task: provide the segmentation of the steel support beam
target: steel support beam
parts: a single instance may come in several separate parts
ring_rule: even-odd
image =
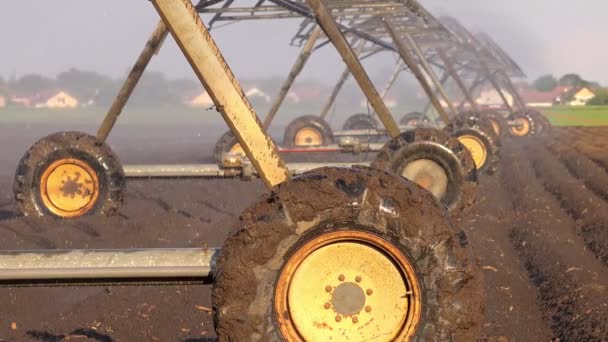
[[[507,87],[519,109],[523,111],[526,111],[526,105],[524,101],[521,97],[521,96],[511,81],[510,77],[508,76],[504,70],[500,70],[499,73],[502,77]]]
[[[514,111],[512,106],[507,99],[501,86],[496,79],[494,74],[493,74],[488,70],[486,69],[487,73],[486,77],[490,82],[497,92],[501,98],[501,99],[511,114]]]
[[[307,2],[315,13],[315,18],[342,57],[344,61],[374,110],[384,125],[391,138],[399,135],[400,131],[388,108],[386,106],[357,57],[325,5],[323,0],[307,0]]]
[[[183,177],[200,178],[232,178],[244,176],[245,177],[256,177],[259,175],[254,170],[249,175],[247,170],[243,167],[223,168],[214,164],[170,164],[164,165],[160,164],[158,165],[125,165],[123,169],[126,177],[131,178],[179,178]],[[370,166],[369,162],[356,163],[290,163],[288,164],[291,175],[299,175],[314,169],[324,167],[351,167],[354,165],[363,165]],[[367,144],[358,148],[365,151],[377,151],[381,149],[384,144]],[[339,146],[332,146],[337,150],[342,148]]]
[[[242,147],[246,155],[268,188],[282,183],[289,178],[289,171],[279,156],[273,141],[266,134],[256,114],[239,84],[192,4],[189,0],[151,0],[154,6],[172,34],[183,53],[224,119]]]
[[[444,88],[449,78],[449,74],[446,72],[444,72],[439,80],[443,87],[444,85]],[[431,101],[429,101],[425,106],[423,109],[422,113],[426,115],[429,111],[432,105]]]
[[[443,49],[437,49],[437,52],[445,67],[446,71],[456,83],[466,100],[471,106],[474,112],[478,114],[480,113],[480,109],[472,95],[468,90],[464,82],[458,73],[453,66],[453,62],[447,55]]]
[[[315,44],[319,37],[322,31],[320,26],[316,26],[309,37],[306,43],[303,47],[287,78],[282,85],[277,96],[263,122],[263,127],[267,130],[277,113],[295,80],[302,70],[304,66],[310,57]]]
[[[380,95],[384,99],[392,87],[395,83],[397,79],[399,74],[403,71],[403,60],[399,59],[396,64],[392,74],[385,86]]]
[[[393,29],[391,24],[385,17],[384,24],[385,28],[391,37],[397,47],[399,54],[411,72],[416,78],[429,98],[431,102],[443,121],[447,124],[449,121],[449,117],[447,113],[436,96],[415,59],[406,45]]]
[[[323,108],[322,109],[320,114],[320,118],[325,119],[335,102],[340,91],[350,75],[351,75],[348,65],[344,70],[340,76]],[[365,46],[365,40],[359,40],[355,49],[355,55],[359,56]]]
[[[97,132],[97,138],[102,141],[106,140],[137,84],[144,72],[152,57],[159,49],[167,35],[168,31],[163,21],[161,20],[154,31],[149,38],[144,48],[141,52],[137,60],[133,66],[112,104]]]
[[[453,116],[457,114],[456,108],[439,80],[436,74],[426,59],[423,53],[416,42],[409,33],[405,33],[405,38],[417,57],[423,69],[434,84],[436,90],[446,103],[446,104]]]
[[[212,274],[219,249],[215,248],[162,248],[158,249],[131,249],[109,250],[47,250],[25,251],[0,251],[0,281],[19,280],[101,279],[140,278],[179,278],[206,277]]]

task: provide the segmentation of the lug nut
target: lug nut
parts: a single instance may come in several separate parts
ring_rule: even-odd
[[[345,276],[342,274],[340,274],[338,278],[340,282],[341,281],[344,281],[345,280]]]
[[[325,291],[327,292],[331,292],[332,291],[332,287],[328,285],[325,287]]]
[[[369,305],[365,307],[365,311],[368,313],[371,312],[372,309],[371,306],[370,307]]]
[[[352,316],[352,322],[356,324],[357,322],[358,324],[358,317],[354,316],[353,318]]]
[[[361,276],[357,276],[356,275],[355,280],[357,283],[361,282],[362,278]]]
[[[373,294],[373,290],[371,289],[367,289],[366,292],[367,295],[370,296]]]
[[[336,322],[340,322],[342,319],[343,318],[339,315],[335,315],[337,316],[335,318]]]
[[[324,308],[326,309],[330,309],[331,308],[331,304],[328,302],[324,304]]]

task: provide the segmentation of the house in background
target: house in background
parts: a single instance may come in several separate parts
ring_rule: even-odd
[[[488,108],[502,108],[504,105],[502,98],[496,89],[489,89],[485,88],[487,89],[482,89],[479,95],[475,101],[481,106]],[[509,106],[513,106],[513,97],[510,93],[503,90],[503,93],[506,99],[509,104]]]
[[[563,101],[566,104],[572,106],[585,106],[591,100],[595,97],[595,92],[588,87],[582,87],[580,88],[574,88],[567,93]]]
[[[572,89],[570,86],[559,86],[548,92],[543,92],[535,90],[531,88],[524,88],[519,90],[522,100],[530,107],[550,107],[563,102],[567,97],[568,92]]]
[[[40,93],[35,96],[34,97],[31,102],[35,108],[51,108],[56,109],[77,108],[79,105],[79,101],[73,96],[62,90],[53,90],[46,92]]]
[[[7,100],[6,96],[5,96],[2,94],[0,94],[0,109],[5,108],[7,105]]]

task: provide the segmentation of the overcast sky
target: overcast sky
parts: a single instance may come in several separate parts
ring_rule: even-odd
[[[52,76],[71,67],[97,71],[116,77],[124,75],[130,67],[156,23],[157,15],[148,0],[106,0],[100,1],[72,0],[30,1],[4,0],[0,5],[0,76],[6,78],[34,72]],[[608,85],[608,19],[608,0],[581,0],[577,1],[553,0],[418,0],[436,15],[451,15],[457,17],[470,29],[487,31],[519,63],[531,79],[547,72],[559,75],[568,72],[580,73],[586,78]],[[286,75],[299,49],[287,45],[298,25],[298,20],[277,20],[238,23],[216,30],[213,34],[238,78],[281,77]],[[169,39],[158,56],[154,59],[149,69],[164,72],[170,77],[193,77],[192,72],[174,43]],[[333,82],[344,66],[334,51],[326,48],[314,57],[304,71],[304,77]],[[387,55],[367,64],[372,73],[387,67],[391,57]]]

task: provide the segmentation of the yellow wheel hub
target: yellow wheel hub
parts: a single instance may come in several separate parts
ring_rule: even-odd
[[[67,218],[81,216],[87,213],[96,203],[99,193],[99,183],[97,175],[91,167],[86,163],[80,160],[71,158],[56,161],[46,168],[42,176],[40,186],[40,192],[43,203],[51,212],[58,216]]]
[[[446,195],[448,184],[448,177],[444,169],[435,161],[427,159],[418,159],[406,165],[402,172],[402,176],[416,183],[430,192],[438,199],[442,199]]]
[[[416,275],[410,262],[394,245],[375,235],[359,231],[340,231],[321,235],[301,247],[288,261],[279,278],[275,294],[275,311],[282,335],[287,341],[381,341],[406,340],[413,336],[420,319],[421,311],[421,291]]]
[[[518,118],[514,120],[514,121],[516,125],[510,127],[511,133],[516,136],[525,136],[529,134],[530,130],[530,122],[525,118]]]
[[[295,138],[295,146],[319,146],[323,144],[323,138],[321,132],[314,128],[306,127],[301,129],[296,133]]]
[[[458,137],[458,139],[469,151],[475,163],[477,169],[481,169],[485,164],[487,160],[487,150],[485,145],[481,139],[476,136],[472,135],[463,135]]]
[[[500,126],[496,120],[492,119],[489,119],[490,123],[494,132],[497,136],[500,136],[501,131]]]

